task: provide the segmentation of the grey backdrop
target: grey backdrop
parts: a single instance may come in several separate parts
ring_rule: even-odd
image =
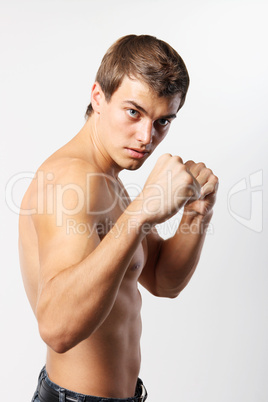
[[[133,183],[142,186],[157,157],[165,151],[180,155],[185,160],[203,161],[220,177],[220,186],[214,215],[197,271],[187,287],[176,300],[157,299],[143,290],[142,376],[149,390],[149,401],[158,402],[173,400],[183,402],[260,402],[268,400],[267,371],[268,367],[267,224],[267,83],[267,2],[258,0],[207,0],[149,1],[31,0],[17,1],[0,1],[1,143],[0,151],[1,199],[1,279],[0,283],[1,357],[0,371],[1,387],[1,400],[25,402],[30,401],[35,388],[38,374],[45,360],[45,347],[39,336],[36,322],[25,295],[19,269],[17,246],[17,208],[29,183],[30,177],[44,159],[78,132],[84,122],[83,117],[97,68],[105,51],[118,37],[131,33],[149,33],[167,41],[184,57],[191,77],[191,84],[187,100],[165,141],[138,172],[124,172],[121,176],[133,197],[136,189]],[[180,213],[171,221],[159,228],[164,237],[170,236],[180,218]]]

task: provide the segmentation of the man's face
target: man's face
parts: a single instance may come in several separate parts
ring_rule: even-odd
[[[97,123],[97,134],[105,151],[120,170],[125,169],[133,170],[139,168],[167,134],[172,121],[176,116],[180,102],[180,95],[178,94],[172,97],[159,97],[149,88],[147,84],[136,79],[132,79],[125,77],[121,85],[113,94],[108,103],[103,95],[101,99]]]

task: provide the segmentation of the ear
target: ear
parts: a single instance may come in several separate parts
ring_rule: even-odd
[[[91,93],[91,101],[92,107],[95,112],[99,114],[102,103],[105,98],[104,94],[98,82],[95,82],[93,85]]]

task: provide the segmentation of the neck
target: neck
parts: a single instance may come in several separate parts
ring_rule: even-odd
[[[117,178],[119,173],[122,169],[115,163],[107,151],[102,143],[100,135],[100,131],[98,127],[98,120],[96,115],[93,112],[77,136],[82,139],[84,150],[86,154],[86,159],[92,164],[97,167],[104,173],[112,176]]]

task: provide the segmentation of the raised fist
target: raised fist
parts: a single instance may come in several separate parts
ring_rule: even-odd
[[[140,210],[146,221],[152,224],[157,224],[165,221],[174,215],[178,210],[184,206],[186,202],[192,198],[196,200],[200,197],[201,186],[179,156],[173,156],[169,154],[163,154],[157,161],[145,184],[143,189],[138,199],[141,207]]]

